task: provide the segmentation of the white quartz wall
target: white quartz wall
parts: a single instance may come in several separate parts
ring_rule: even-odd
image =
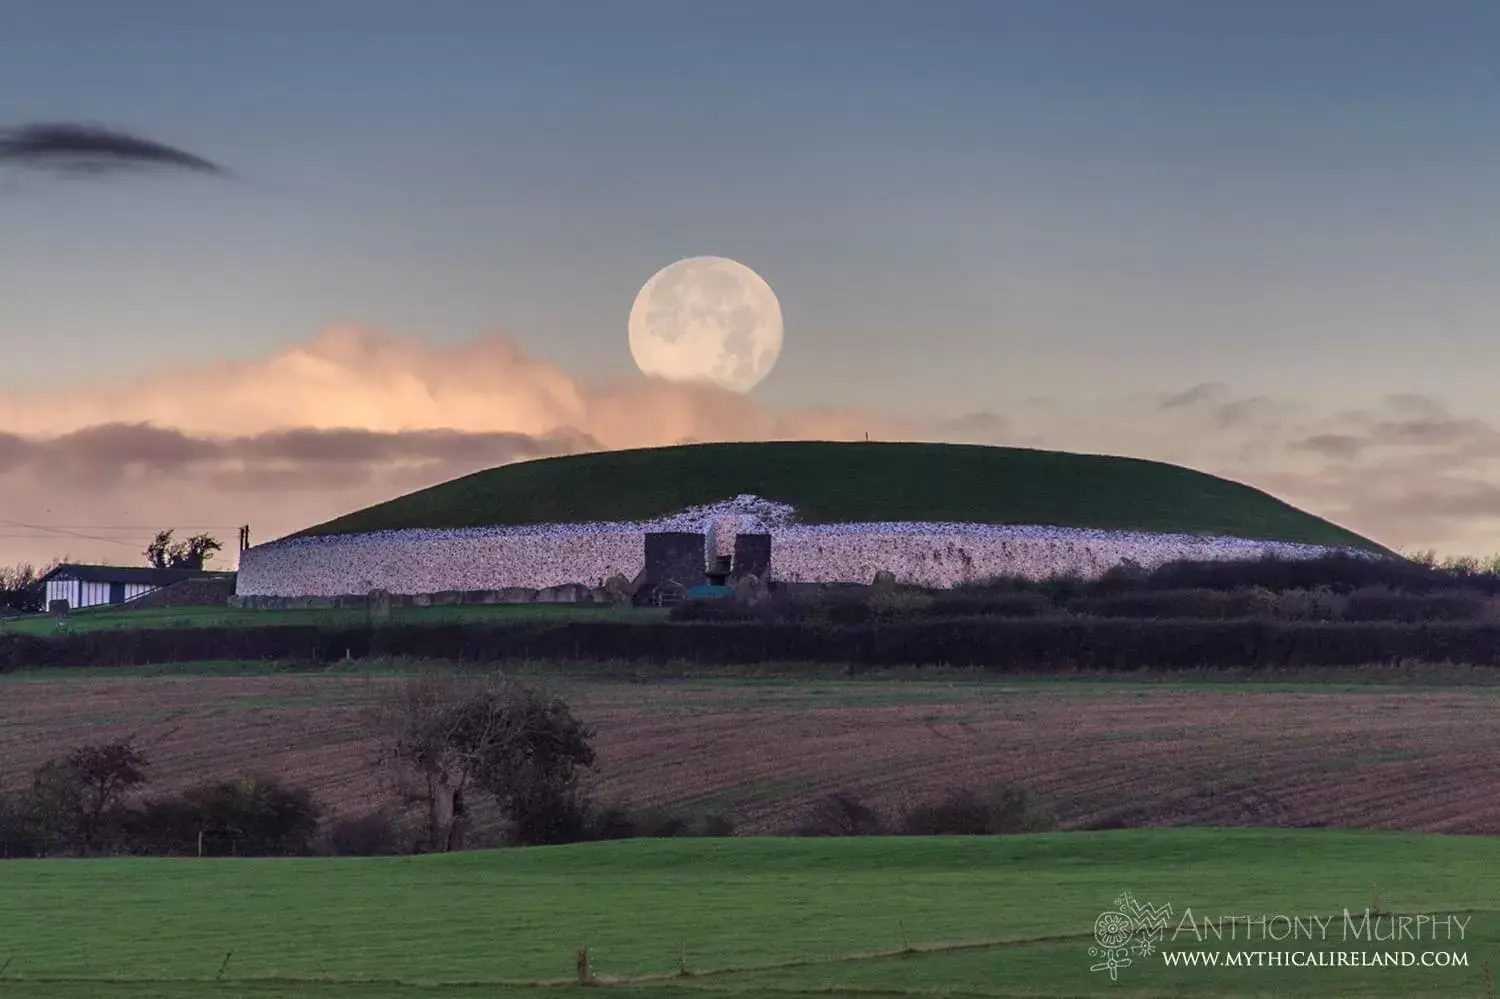
[[[1128,559],[1149,569],[1174,560],[1226,560],[1273,554],[1286,558],[1316,557],[1332,550],[1324,547],[1239,539],[1023,526],[912,524],[821,525],[773,532],[772,559],[774,579],[805,582],[868,581],[881,569],[892,572],[897,581],[935,587],[946,587],[999,575],[1016,575],[1037,579],[1070,572],[1090,579]]]
[[[236,591],[241,596],[355,596],[380,587],[398,595],[518,587],[535,589],[575,582],[596,585],[616,573],[632,579],[644,565],[644,532],[696,530],[709,534],[708,555],[732,553],[735,531],[772,534],[772,579],[809,582],[870,581],[878,570],[891,571],[899,581],[941,587],[1001,574],[1016,574],[1037,578],[1070,571],[1089,578],[1128,558],[1148,568],[1176,559],[1210,560],[1255,557],[1270,552],[1286,558],[1313,557],[1332,550],[1324,547],[1238,539],[1042,527],[901,523],[796,526],[790,508],[751,497],[691,510],[653,522],[399,531],[293,539],[255,547],[242,554]]]

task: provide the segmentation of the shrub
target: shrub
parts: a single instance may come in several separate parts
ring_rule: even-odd
[[[576,789],[548,781],[538,780],[511,789],[501,800],[511,827],[510,842],[516,845],[554,845],[584,841],[590,838],[590,806]]]
[[[885,823],[878,813],[854,795],[842,792],[831,795],[821,801],[797,831],[798,836],[862,836],[879,835],[885,832]]]
[[[760,606],[757,616],[762,620],[783,623],[816,626],[840,625],[849,626],[865,623],[875,616],[870,600],[875,591],[868,587],[850,585],[833,587],[811,587],[778,595]]]
[[[1290,620],[1332,620],[1338,618],[1346,600],[1325,588],[1315,591],[1297,590],[1278,593],[1260,585],[1230,590],[1217,590],[1204,587],[1180,590],[1145,590],[1084,597],[1073,601],[1067,606],[1070,611],[1101,617],[1155,619],[1236,620],[1243,619]]]
[[[239,779],[195,787],[176,797],[152,799],[126,819],[127,837],[132,851],[155,855],[194,855],[201,840],[203,856],[274,856],[311,854],[318,827],[319,808],[308,789],[288,787],[274,779]]]
[[[220,849],[236,855],[261,856],[301,855],[309,852],[318,828],[320,810],[308,789],[287,787],[274,779],[239,779],[189,791],[184,797],[200,806],[205,822],[205,853],[210,839]]]
[[[636,836],[651,838],[676,838],[690,835],[692,830],[690,821],[683,816],[658,808],[653,808],[642,812],[636,823]]]
[[[683,601],[673,606],[668,614],[669,620],[679,622],[718,621],[744,621],[755,620],[758,616],[756,610],[728,597],[716,599],[693,599]]]
[[[1132,591],[1143,588],[1150,578],[1151,572],[1132,559],[1123,559],[1117,564],[1105,570],[1099,577],[1094,580],[1090,588],[1092,594],[1100,596]]]
[[[636,820],[629,810],[621,806],[611,806],[601,810],[594,815],[590,826],[588,838],[596,840],[616,840],[636,837],[638,826]]]
[[[868,601],[857,595],[838,594],[826,596],[810,604],[811,620],[820,623],[836,626],[852,626],[867,623],[874,615],[874,610]]]
[[[388,856],[402,853],[402,839],[393,822],[383,811],[373,811],[359,816],[338,818],[327,824],[322,835],[323,852],[333,856]]]
[[[701,820],[699,828],[701,836],[715,838],[727,838],[735,835],[736,826],[731,816],[722,812],[715,812],[704,815]]]
[[[1385,586],[1361,588],[1348,596],[1344,608],[1344,619],[1352,621],[1389,621],[1404,622],[1469,621],[1478,620],[1488,616],[1490,611],[1490,601],[1482,594],[1472,591],[1455,591],[1426,594],[1414,594],[1395,592]]]
[[[1299,589],[1325,588],[1341,595],[1366,587],[1382,586],[1402,592],[1423,593],[1470,587],[1490,595],[1500,592],[1500,575],[1463,570],[1475,568],[1465,565],[1442,567],[1399,558],[1369,558],[1339,553],[1308,559],[1281,558],[1272,556],[1239,560],[1178,561],[1163,564],[1136,582],[1139,589],[1208,588],[1222,590],[1261,586],[1277,592]]]
[[[1251,601],[1243,599],[1238,602],[1246,613],[1234,615],[1235,603],[1232,594],[1205,588],[1176,590],[1123,592],[1105,596],[1080,597],[1066,604],[1070,611],[1100,617],[1123,618],[1170,618],[1220,620],[1235,616],[1249,616]]]
[[[1333,592],[1325,586],[1312,589],[1298,589],[1276,594],[1272,615],[1275,619],[1291,621],[1328,621],[1339,620],[1344,616],[1347,597]]]
[[[129,811],[124,818],[124,833],[128,851],[135,854],[154,856],[191,856],[197,853],[199,832],[204,828],[204,818],[199,807],[179,796],[148,799],[140,806]]]
[[[18,803],[27,836],[39,857],[70,851],[82,856],[85,851],[84,838],[85,815],[84,790],[79,774],[64,760],[53,760],[34,770],[31,786]]]
[[[1479,592],[1458,590],[1444,593],[1434,593],[1426,598],[1421,620],[1451,622],[1487,620],[1493,616],[1493,599]]]
[[[592,815],[588,824],[585,838],[595,840],[616,840],[634,838],[670,838],[694,836],[726,837],[734,835],[734,824],[728,816],[722,813],[712,813],[704,816],[696,823],[681,815],[661,808],[651,808],[638,812],[616,805],[599,810]]]
[[[1087,593],[1090,584],[1075,573],[1071,572],[1050,577],[1037,583],[1035,590],[1049,598],[1055,605],[1062,605],[1075,598]]]
[[[1054,613],[1057,609],[1049,597],[1039,592],[992,592],[988,593],[963,593],[935,597],[925,610],[925,615],[933,617],[955,616],[1033,617]]]
[[[934,603],[934,597],[925,591],[918,589],[894,587],[880,587],[870,590],[866,602],[873,615],[885,617],[919,614],[929,612]]]
[[[24,794],[0,794],[0,858],[8,859],[41,856],[44,852],[42,845],[37,842],[28,814],[28,803]]]
[[[970,789],[956,791],[937,801],[918,805],[908,810],[902,818],[901,831],[907,835],[989,835],[1040,832],[1053,829],[1055,822],[1049,810],[1036,806],[1026,788],[1014,785],[1002,785],[986,796]]]

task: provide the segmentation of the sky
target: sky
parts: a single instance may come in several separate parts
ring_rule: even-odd
[[[952,440],[1122,454],[1173,461],[1252,484],[1394,547],[1480,554],[1500,551],[1500,280],[1500,5],[1488,2],[1180,2],[769,0],[757,3],[309,0],[248,5],[57,0],[0,6],[0,127],[36,121],[93,121],[169,143],[228,166],[233,178],[161,174],[62,178],[0,166],[0,563],[61,557],[134,563],[156,527],[213,528],[232,545],[234,524],[250,523],[255,542],[499,461],[586,449],[770,436]],[[634,369],[625,324],[636,290],[672,260],[711,253],[752,266],[780,296],[786,338],[777,368],[748,396],[648,379]]]

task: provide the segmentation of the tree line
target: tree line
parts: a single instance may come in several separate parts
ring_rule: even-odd
[[[420,805],[416,826],[403,830],[389,810],[325,821],[326,810],[306,788],[290,785],[278,776],[247,776],[200,784],[172,794],[146,795],[153,758],[135,737],[80,747],[35,769],[24,786],[0,792],[0,856],[13,857],[128,855],[261,856],[443,852],[465,848],[478,798],[497,807],[514,845],[536,845],[644,835],[730,834],[733,827],[720,817],[694,821],[657,812],[636,813],[620,806],[600,807],[581,789],[581,777],[596,765],[591,729],[576,718],[564,701],[503,677],[425,671],[401,681],[366,717],[379,748],[366,763],[396,780],[402,805]]]
[[[24,787],[0,791],[0,858],[128,856],[365,856],[469,849],[476,804],[495,805],[506,827],[505,843],[526,846],[641,837],[732,836],[733,820],[722,814],[689,816],[658,808],[637,810],[618,804],[602,805],[584,791],[580,778],[596,767],[593,733],[562,700],[497,674],[482,677],[429,670],[404,678],[366,716],[379,747],[365,763],[394,777],[396,807],[332,819],[310,791],[270,774],[204,782],[172,794],[148,794],[153,757],[134,737],[81,746],[34,769]],[[1056,814],[1019,785],[1003,784],[989,789],[960,788],[930,800],[919,797],[895,814],[883,814],[847,793],[820,798],[788,832],[795,835],[993,835],[1054,829]],[[417,821],[404,821],[414,805]]]

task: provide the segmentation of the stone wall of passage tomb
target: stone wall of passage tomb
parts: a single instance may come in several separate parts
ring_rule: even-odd
[[[382,588],[396,595],[519,588],[541,589],[575,582],[595,586],[616,573],[633,579],[645,564],[642,532],[586,531],[575,529],[570,532],[409,531],[294,539],[252,548],[241,554],[237,592],[242,597],[300,597],[363,594]]]
[[[296,539],[255,547],[241,555],[237,592],[242,597],[329,597],[365,594],[376,588],[402,595],[548,588],[576,582],[595,587],[614,574],[634,579],[645,564],[645,533],[662,529],[691,530],[696,523],[680,518],[651,525],[551,525],[535,528],[481,528],[461,530],[416,530]],[[1149,568],[1177,559],[1231,559],[1273,554],[1288,558],[1313,557],[1333,550],[1325,547],[1237,539],[1037,527],[898,523],[760,527],[758,523],[744,523],[741,531],[771,534],[769,579],[799,582],[869,582],[879,570],[888,570],[900,581],[940,588],[1008,573],[1038,578],[1069,571],[1090,578],[1127,559]]]
[[[1036,527],[951,524],[850,524],[785,528],[772,532],[771,578],[796,582],[868,582],[881,570],[891,571],[899,582],[935,587],[947,587],[1003,574],[1036,578],[1071,572],[1090,579],[1127,559],[1150,569],[1173,560],[1215,560],[1249,558],[1272,554],[1285,558],[1317,557],[1335,549],[1319,546],[1225,538]]]

